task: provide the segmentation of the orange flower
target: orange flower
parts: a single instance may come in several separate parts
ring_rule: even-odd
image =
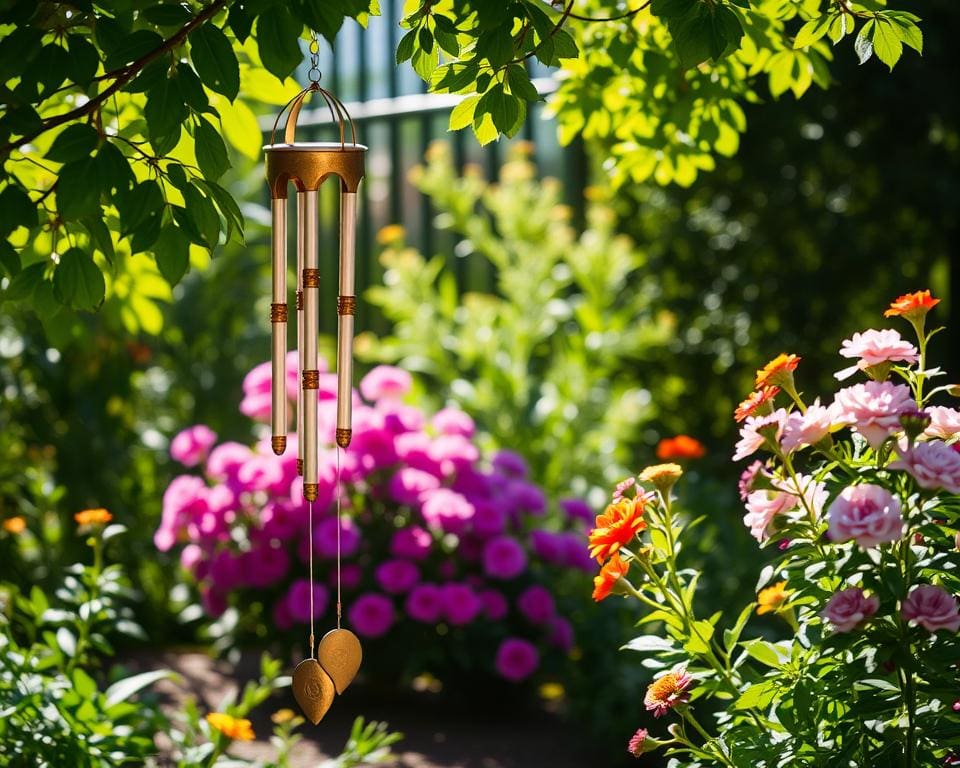
[[[596,517],[596,526],[589,535],[590,556],[595,557],[600,564],[620,551],[620,547],[625,545],[633,539],[635,535],[646,528],[646,522],[643,518],[645,507],[653,499],[651,494],[642,494],[633,499],[623,498],[609,505],[604,513]]]
[[[787,581],[781,581],[760,591],[757,598],[758,606],[756,612],[759,616],[768,613],[777,613],[792,592],[786,588]]]
[[[757,372],[755,386],[758,389],[770,386],[779,386],[792,385],[792,374],[801,360],[797,355],[782,353]]]
[[[779,387],[773,386],[767,386],[753,392],[735,409],[734,417],[736,422],[742,422],[748,417],[755,415],[761,408],[774,399],[777,394],[781,391]]]
[[[2,520],[2,528],[9,533],[16,535],[22,533],[26,528],[26,521],[24,517],[20,516],[16,516]]]
[[[689,694],[685,692],[692,686],[693,679],[681,668],[668,673],[651,683],[644,698],[644,703],[647,710],[652,711],[655,717],[660,717],[679,704],[683,704],[689,701]]]
[[[930,290],[924,290],[902,295],[895,299],[884,313],[884,317],[902,316],[909,320],[914,320],[924,317],[930,309],[940,302],[940,299],[932,297]]]
[[[629,569],[629,562],[622,561],[618,551],[611,558],[601,569],[599,573],[594,579],[594,584],[593,599],[598,602],[604,599],[610,595],[613,588],[621,578],[625,576]]]
[[[209,713],[205,717],[211,727],[233,740],[249,741],[254,740],[255,736],[249,719],[239,719],[223,713]]]
[[[662,460],[679,459],[695,459],[702,458],[706,452],[705,446],[699,440],[687,435],[679,435],[674,437],[661,440],[656,449],[657,458]]]
[[[92,509],[84,510],[75,514],[74,518],[79,526],[104,525],[113,519],[112,514],[103,508]]]

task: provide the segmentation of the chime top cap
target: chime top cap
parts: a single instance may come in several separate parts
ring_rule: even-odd
[[[369,148],[365,145],[352,143],[348,142],[344,143],[338,142],[297,142],[292,144],[282,143],[263,145],[263,152],[281,151],[306,152],[365,152]]]

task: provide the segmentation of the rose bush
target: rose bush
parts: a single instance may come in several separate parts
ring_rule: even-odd
[[[827,405],[804,399],[793,377],[801,361],[796,355],[780,355],[757,374],[755,391],[735,411],[742,425],[734,459],[754,459],[740,479],[745,524],[762,547],[770,547],[774,555],[759,577],[757,598],[730,621],[718,610],[704,619],[696,613],[695,594],[700,573],[681,564],[693,524],[675,505],[670,491],[682,473],[678,465],[649,466],[634,483],[621,483],[590,536],[590,552],[602,565],[593,598],[601,600],[614,593],[631,596],[649,609],[644,619],[658,632],[636,638],[626,647],[648,654],[644,664],[664,671],[650,686],[643,702],[655,718],[671,715],[677,719],[656,735],[653,719],[636,731],[626,747],[635,757],[665,747],[673,766],[911,766],[960,763],[960,683],[956,663],[960,653],[960,617],[958,559],[960,512],[960,411],[931,399],[960,393],[955,386],[928,387],[941,370],[927,366],[926,314],[938,301],[925,291],[897,298],[885,314],[906,318],[916,331],[917,345],[905,341],[895,329],[867,330],[844,342],[839,354],[858,362],[836,374],[840,381],[861,373],[870,380],[841,388]],[[784,620],[759,625],[757,637],[742,639],[754,613]]]
[[[341,578],[345,623],[364,640],[390,639],[386,656],[395,671],[442,673],[452,668],[497,672],[502,679],[517,682],[528,679],[554,650],[558,659],[573,646],[573,630],[547,586],[563,571],[592,571],[591,560],[583,550],[588,505],[573,498],[561,502],[562,515],[546,518],[548,503],[543,491],[529,479],[526,462],[517,454],[504,450],[484,459],[475,441],[473,420],[463,412],[449,407],[430,416],[404,400],[412,387],[408,372],[381,365],[368,372],[354,394],[354,429],[352,445],[338,457],[334,444],[336,376],[322,372],[319,391],[320,466],[318,499],[313,512],[315,579],[312,589],[307,577],[309,519],[296,466],[296,435],[284,456],[274,456],[265,433],[254,445],[221,442],[202,424],[183,431],[171,441],[171,455],[183,465],[200,469],[174,478],[164,494],[162,520],[153,540],[162,552],[180,547],[180,563],[198,590],[205,615],[216,619],[232,608],[234,635],[274,636],[277,629],[302,643],[312,612],[321,630],[335,621],[337,534],[343,559]],[[255,421],[270,420],[270,366],[265,362],[247,375],[240,410]],[[296,396],[295,362],[291,361],[287,392],[292,401]],[[338,463],[342,486],[340,519],[336,514]]]

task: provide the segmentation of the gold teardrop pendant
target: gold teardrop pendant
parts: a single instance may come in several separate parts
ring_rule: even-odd
[[[362,659],[362,651],[360,643],[355,634],[348,630],[340,628],[336,628],[326,633],[320,642],[317,655],[319,663],[333,681],[337,693],[342,694],[354,679],[360,667]]]
[[[323,669],[316,659],[308,658],[298,664],[294,671],[292,679],[292,689],[296,700],[306,717],[315,725],[322,719],[332,705],[335,695],[335,688],[330,676]]]

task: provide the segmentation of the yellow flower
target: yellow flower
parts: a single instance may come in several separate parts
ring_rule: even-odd
[[[105,525],[113,519],[112,513],[103,508],[92,509],[84,510],[75,514],[74,518],[79,526]]]
[[[21,516],[16,516],[2,520],[2,528],[9,533],[16,535],[22,533],[26,528],[26,520]]]
[[[652,484],[664,494],[676,483],[683,474],[681,466],[675,463],[665,463],[646,467],[640,474],[638,479],[642,482]]]
[[[378,231],[376,239],[378,244],[383,246],[400,244],[405,236],[405,230],[403,226],[398,224],[389,224]]]
[[[768,613],[778,613],[782,605],[793,591],[786,589],[787,581],[781,581],[764,589],[759,592],[757,599],[758,606],[756,612],[759,616]]]
[[[274,724],[280,725],[291,721],[296,717],[295,713],[292,709],[286,708],[278,710],[271,715],[271,719]]]
[[[247,719],[239,719],[223,713],[218,713],[210,713],[205,717],[211,727],[233,740],[249,741],[254,739],[255,735],[252,729],[251,722]]]

